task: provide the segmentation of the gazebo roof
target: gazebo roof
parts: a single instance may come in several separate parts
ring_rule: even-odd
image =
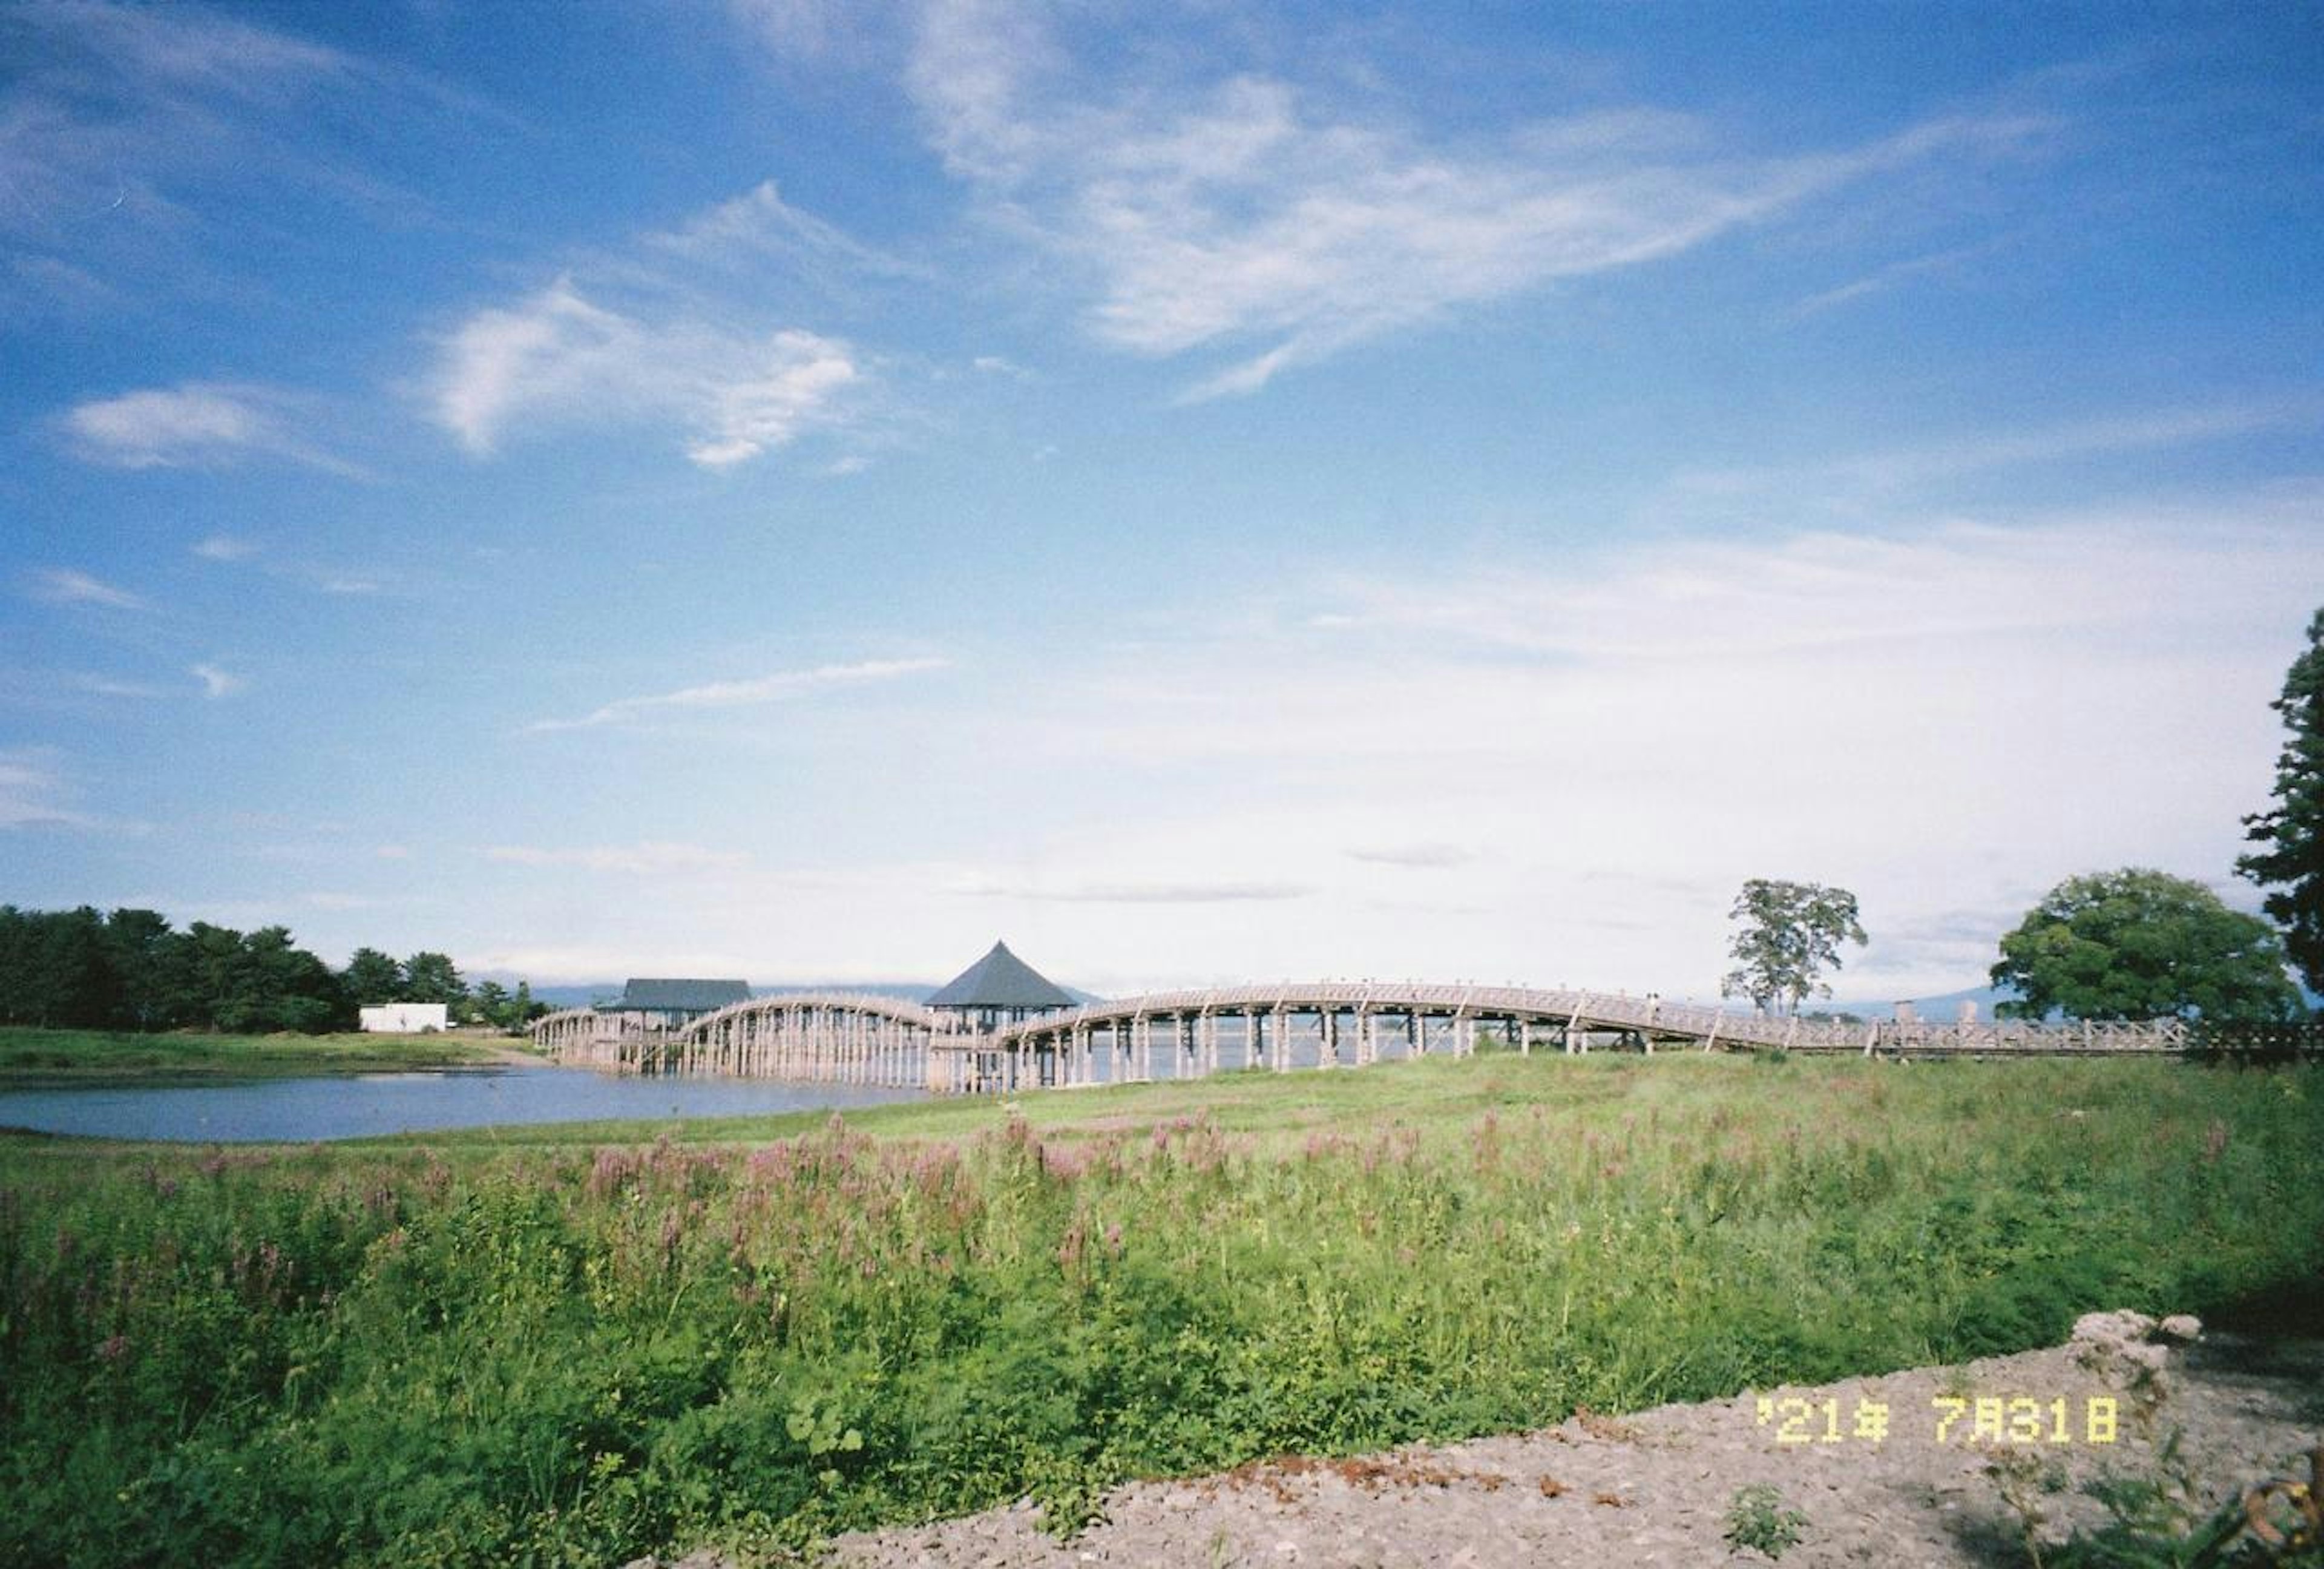
[[[1046,1010],[1074,1007],[1074,999],[1017,957],[1003,942],[997,942],[984,956],[926,1001],[928,1007]]]
[[[632,978],[626,983],[621,999],[611,1007],[619,1011],[687,1012],[708,1012],[751,997],[749,983],[738,979]]]

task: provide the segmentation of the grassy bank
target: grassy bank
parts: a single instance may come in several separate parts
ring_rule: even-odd
[[[497,1060],[501,1051],[517,1044],[513,1039],[442,1034],[399,1036],[366,1034],[232,1036],[184,1033],[150,1034],[0,1027],[0,1088],[84,1082],[103,1083],[138,1080],[195,1080],[434,1068],[478,1065]]]
[[[607,1564],[664,1546],[798,1542],[836,1527],[973,1509],[1034,1491],[1063,1516],[1124,1474],[1202,1471],[1287,1450],[1346,1450],[1554,1421],[1582,1403],[1607,1411],[2047,1343],[2091,1306],[2204,1310],[2324,1269],[2324,1084],[2310,1070],[2242,1071],[2126,1061],[1942,1065],[1503,1057],[1026,1097],[1018,1117],[985,1102],[883,1108],[839,1122],[701,1123],[656,1143],[537,1131],[357,1148],[233,1152],[0,1140],[0,1559],[86,1563]]]

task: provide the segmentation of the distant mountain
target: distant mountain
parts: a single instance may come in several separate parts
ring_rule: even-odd
[[[617,996],[623,988],[620,983],[609,984],[558,985],[533,985],[530,989],[533,998],[556,1009],[585,1007],[600,999]],[[468,977],[471,983],[481,978],[500,980],[503,984],[513,988],[515,977],[488,974]]]
[[[2015,990],[1987,985],[1911,999],[1922,1022],[1950,1023],[1955,1019],[1960,1003],[1969,1001],[1978,1004],[1978,1020],[1987,1022],[1996,1020],[1997,1004],[2016,1000]],[[1852,1013],[1868,1021],[1893,1020],[1895,998],[1875,1001],[1812,1001],[1803,1011]],[[2324,998],[2302,986],[2301,990],[2306,1007],[2312,1011],[2324,1008]],[[2053,1010],[2051,1017],[2053,1021],[2063,1015]]]
[[[1962,1002],[1975,1002],[1979,1021],[1993,1021],[1998,1003],[2016,1000],[2015,991],[1988,985],[1901,1000],[1912,1001],[1920,1019],[1924,1022],[1947,1023],[1953,1021]],[[1802,1011],[1853,1014],[1868,1021],[1892,1020],[1898,998],[1887,997],[1876,1000],[1840,999],[1804,1002]]]

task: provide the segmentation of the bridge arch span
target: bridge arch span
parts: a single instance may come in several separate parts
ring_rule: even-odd
[[[1326,1068],[1435,1056],[1469,1057],[1488,1030],[1524,1055],[1539,1047],[1573,1053],[1612,1039],[1644,1048],[1941,1055],[2163,1054],[2189,1048],[2190,1029],[2179,1020],[2116,1024],[1861,1022],[1752,1014],[1619,992],[1397,982],[1288,982],[1156,992],[1093,1003],[982,1032],[952,1015],[897,998],[839,992],[799,992],[750,999],[672,1029],[640,1029],[586,1009],[554,1014],[536,1024],[533,1038],[560,1060],[632,1072],[729,1075],[973,1093],[1198,1076],[1240,1068]]]

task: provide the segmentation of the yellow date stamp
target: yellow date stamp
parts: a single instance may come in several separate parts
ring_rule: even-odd
[[[1936,1396],[1931,1400],[1924,1430],[1937,1445],[2098,1445],[2116,1443],[2119,1429],[2119,1404],[2115,1396],[2073,1398],[1997,1395]],[[1897,1415],[1889,1402],[1859,1398],[1853,1399],[1759,1397],[1757,1401],[1757,1425],[1773,1430],[1773,1441],[1780,1445],[1886,1443],[1895,1430]]]

